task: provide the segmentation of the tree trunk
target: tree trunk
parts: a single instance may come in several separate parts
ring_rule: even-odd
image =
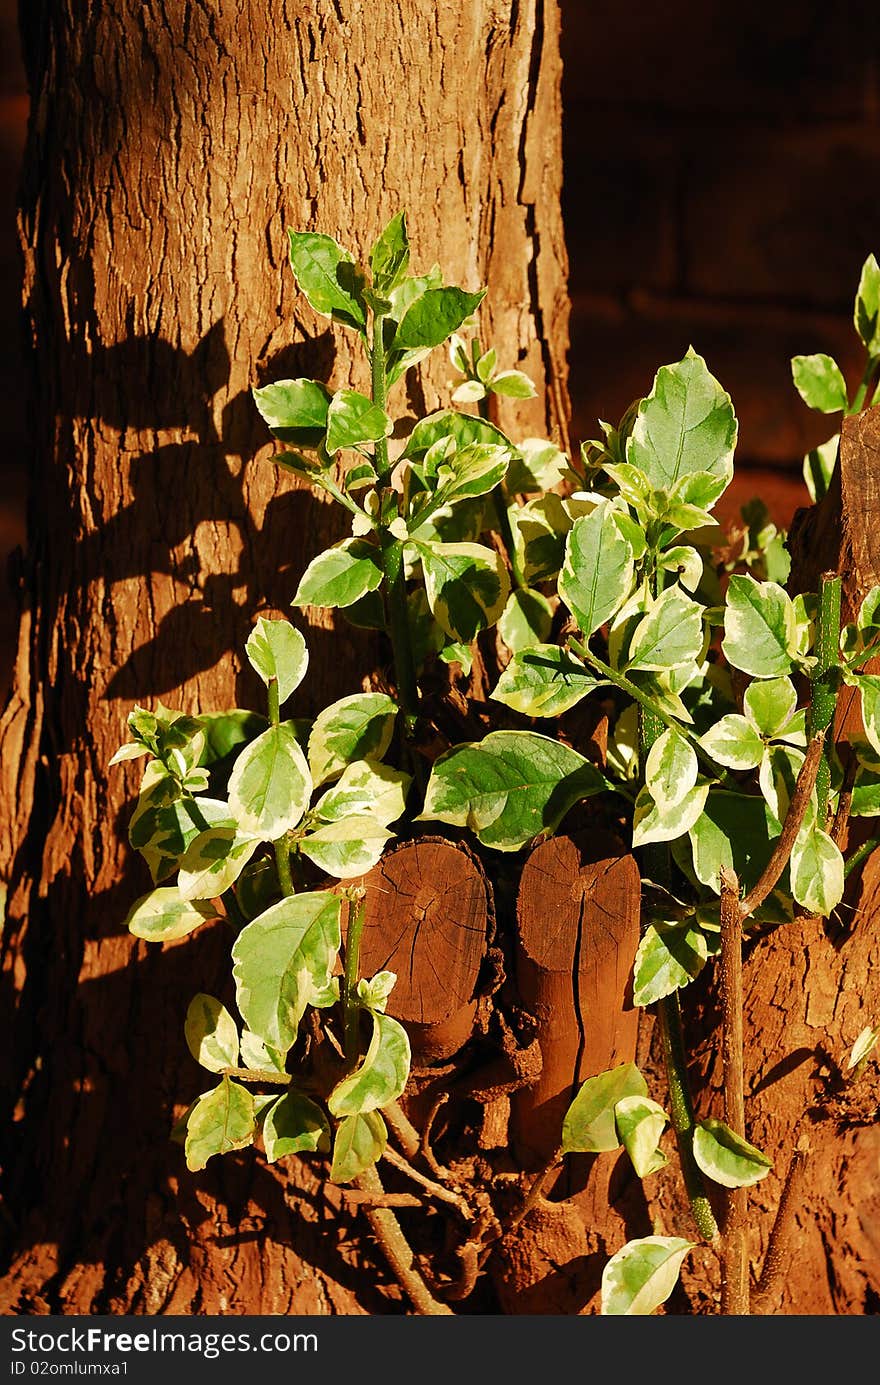
[[[439,262],[449,282],[489,287],[480,322],[504,366],[526,369],[539,389],[532,403],[507,402],[501,426],[566,441],[567,266],[561,225],[558,16],[556,0],[407,1],[379,7],[356,0],[241,0],[236,6],[108,0],[85,11],[71,0],[40,0],[22,9],[32,109],[21,200],[24,297],[34,376],[29,541],[15,682],[2,725],[0,879],[9,885],[1,983],[10,1039],[3,1054],[3,1311],[38,1313],[406,1313],[378,1258],[362,1272],[349,1222],[305,1162],[282,1170],[245,1151],[189,1175],[167,1131],[199,1083],[183,1042],[182,1018],[193,989],[211,989],[226,961],[215,932],[160,949],[130,938],[120,921],[149,881],[125,842],[138,766],[107,769],[133,703],[161,700],[186,710],[260,705],[242,645],[259,610],[286,611],[305,563],[341,533],[333,511],[277,474],[249,388],[283,376],[312,375],[364,387],[346,338],[305,307],[286,262],[286,229],[327,231],[362,255],[393,212],[406,208],[417,270]],[[372,645],[315,618],[308,636],[312,662],[296,715],[358,688]],[[411,404],[445,402],[446,363],[440,354],[409,387]]]

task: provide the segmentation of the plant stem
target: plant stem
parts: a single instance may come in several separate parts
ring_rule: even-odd
[[[283,895],[287,897],[292,896],[295,892],[290,869],[290,856],[286,834],[273,842],[273,847],[279,884]],[[271,678],[267,686],[268,716],[271,727],[277,727],[280,723],[280,696],[277,678]]]
[[[782,830],[769,860],[759,880],[739,905],[740,918],[743,922],[759,907],[774,888],[790,858],[791,852],[811,797],[822,756],[824,741],[824,733],[818,733],[810,742],[791,797]]]
[[[689,1088],[679,1000],[677,991],[656,1002],[670,1097],[670,1115],[676,1138],[685,1186],[694,1220],[701,1235],[710,1242],[717,1237],[718,1231],[701,1172],[693,1156],[693,1134],[695,1123]],[[642,765],[661,731],[663,721],[652,708],[640,705],[639,734]],[[645,862],[650,877],[657,885],[666,886],[669,880],[668,849],[660,843],[654,843],[643,849]]]
[[[658,1002],[658,1014],[669,1088],[671,1120],[676,1137],[684,1181],[694,1221],[700,1233],[707,1242],[714,1242],[718,1235],[718,1228],[705,1187],[702,1174],[693,1155],[693,1136],[695,1121],[687,1078],[686,1056],[684,1050],[678,993],[674,993]]]
[[[365,890],[354,888],[347,892],[348,904],[348,915],[345,942],[344,970],[342,990],[343,1026],[343,1043],[346,1060],[353,1064],[357,1059],[358,1049],[360,1007],[357,1003],[357,986],[359,978],[359,961],[360,945],[365,919]]]
[[[453,1315],[450,1308],[433,1297],[415,1265],[413,1252],[405,1238],[395,1215],[390,1209],[376,1205],[365,1205],[363,1211],[398,1282],[408,1295],[417,1313],[421,1315]],[[386,1195],[375,1167],[369,1167],[354,1180],[359,1188],[372,1195],[380,1202]]]
[[[847,860],[844,867],[844,879],[848,878],[851,873],[860,866],[869,855],[880,846],[880,839],[872,838],[860,845]]]
[[[866,403],[866,397],[874,375],[880,367],[880,356],[869,356],[858,388],[852,402],[845,411],[847,416],[860,412]]]
[[[739,882],[734,872],[721,868],[721,981],[723,1078],[725,1122],[734,1133],[745,1140],[743,1041],[742,929],[739,905]],[[727,1190],[727,1210],[722,1229],[721,1262],[721,1310],[723,1315],[749,1315],[749,1278],[747,1232],[747,1190],[743,1187]]]
[[[387,398],[387,382],[385,365],[384,334],[384,317],[377,313],[373,319],[370,353],[372,402],[379,408],[385,410]],[[380,485],[387,484],[390,468],[387,439],[383,437],[375,442],[375,453],[376,469]]]
[[[842,586],[841,577],[833,572],[824,572],[820,579],[819,604],[815,653],[817,662],[811,674],[811,699],[808,717],[808,734],[811,738],[820,732],[826,732],[832,723],[837,703]],[[822,759],[817,773],[816,786],[818,805],[816,818],[821,829],[825,826],[831,782],[831,738],[826,738]]]
[[[515,542],[507,506],[507,495],[503,482],[495,488],[492,498],[497,530],[506,553],[514,587],[523,590],[528,585],[523,576],[516,554]],[[478,401],[478,411],[480,418],[487,422],[491,422],[489,415],[489,398],[485,396]]]

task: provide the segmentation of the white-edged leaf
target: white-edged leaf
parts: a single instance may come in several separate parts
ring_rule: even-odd
[[[327,416],[326,450],[331,456],[343,448],[351,448],[377,441],[390,435],[393,429],[392,421],[385,411],[366,396],[354,390],[344,389],[335,392],[329,404]]]
[[[316,787],[340,776],[348,765],[359,760],[380,760],[390,746],[398,709],[392,698],[382,693],[360,693],[341,698],[323,709],[314,720],[308,740],[308,759],[313,782]]]
[[[647,1083],[636,1065],[629,1062],[586,1079],[568,1108],[563,1121],[561,1146],[563,1153],[586,1152],[607,1152],[618,1148],[621,1144],[615,1121],[615,1106],[626,1097],[647,1097]]]
[[[221,826],[199,833],[190,844],[180,862],[177,880],[177,889],[182,899],[190,901],[215,899],[234,883],[260,844],[258,839],[249,834],[243,834],[234,827]]]
[[[563,743],[532,731],[504,731],[490,732],[481,742],[461,743],[439,757],[433,764],[420,821],[437,820],[469,828],[484,845],[503,851],[515,851],[540,834],[551,833],[575,802],[599,792],[606,782],[594,764]]]
[[[493,699],[523,714],[535,717],[557,717],[577,704],[590,692],[600,685],[580,660],[558,645],[538,643],[515,654],[503,671],[491,695]]]
[[[301,682],[307,670],[309,657],[305,640],[301,633],[287,620],[259,617],[246,642],[245,649],[249,661],[266,686],[274,679],[278,685],[279,701],[282,705]]]
[[[757,581],[748,575],[735,575],[730,578],[726,599],[725,628],[722,650],[731,665],[757,678],[774,678],[789,674],[798,651],[795,611],[791,597],[778,583]]]
[[[630,1241],[609,1260],[603,1271],[601,1285],[601,1315],[650,1315],[668,1298],[676,1284],[684,1257],[696,1243],[675,1237],[651,1236]]]
[[[164,942],[187,936],[203,923],[218,916],[218,911],[210,900],[188,900],[183,898],[177,886],[168,886],[155,889],[137,900],[130,910],[123,924],[133,935],[149,942]]]
[[[618,1137],[626,1150],[637,1176],[643,1179],[668,1164],[667,1156],[659,1149],[659,1142],[669,1119],[663,1107],[648,1097],[635,1095],[622,1098],[615,1106],[614,1114]]]
[[[755,769],[761,762],[764,752],[764,740],[746,717],[737,713],[731,713],[720,718],[700,739],[703,748],[718,764],[738,770]]]
[[[638,1006],[648,1006],[690,983],[699,973],[707,961],[708,953],[706,938],[699,929],[685,924],[676,927],[652,925],[647,927],[639,944],[634,965],[633,984],[633,1003]]]
[[[721,1120],[710,1118],[698,1123],[694,1131],[693,1152],[697,1164],[706,1176],[725,1187],[734,1188],[750,1186],[766,1177],[772,1167],[772,1161],[758,1149],[743,1138],[737,1135]]]
[[[281,1054],[286,1054],[296,1039],[300,1020],[313,992],[328,986],[341,941],[341,898],[326,890],[286,897],[243,928],[232,947],[237,1007],[249,1029]]]
[[[326,1116],[318,1105],[302,1093],[292,1088],[273,1103],[266,1113],[262,1127],[263,1141],[267,1160],[270,1164],[289,1155],[313,1152],[326,1153],[330,1148],[330,1127]]]
[[[367,1052],[355,1070],[336,1085],[327,1099],[328,1110],[336,1117],[362,1115],[381,1108],[398,1098],[404,1091],[409,1075],[411,1059],[410,1041],[405,1029],[398,1021],[375,1010],[371,1014],[373,1027],[371,1039]]]
[[[666,728],[650,748],[645,764],[645,778],[652,798],[661,810],[672,808],[684,801],[696,784],[698,775],[698,761],[694,749],[683,736],[671,728]]]
[[[329,1178],[335,1183],[341,1184],[349,1182],[377,1162],[383,1155],[387,1142],[387,1128],[380,1112],[375,1110],[366,1113],[343,1118],[336,1129]]]
[[[510,583],[507,569],[500,554],[484,545],[469,542],[455,543],[438,542],[428,546],[420,542],[418,546],[427,599],[432,614],[443,631],[454,641],[471,642],[479,632],[495,623],[503,612],[510,590]]]
[[[332,822],[368,813],[379,824],[387,826],[396,821],[405,810],[406,799],[413,778],[405,772],[379,762],[360,760],[347,765],[339,778],[314,805],[313,813],[324,822]]]
[[[824,413],[832,413],[845,410],[848,402],[846,383],[839,367],[832,357],[824,353],[816,353],[811,355],[801,355],[793,357],[791,363],[793,381],[800,396],[809,407]]]
[[[732,477],[734,451],[737,438],[737,423],[730,397],[709,371],[704,360],[691,348],[680,362],[659,368],[650,395],[639,404],[638,412],[626,445],[626,461],[646,475],[655,490],[671,491],[685,477],[693,473],[710,475],[716,482],[711,499],[717,499]]]
[[[308,764],[298,741],[294,724],[289,721],[269,728],[242,750],[236,759],[228,785],[230,809],[241,830],[265,840],[274,840],[298,825],[307,807],[312,791],[312,782]]]
[[[307,567],[299,583],[291,605],[299,607],[310,605],[326,608],[347,608],[371,592],[377,591],[384,577],[377,548],[365,539],[356,537],[346,539],[319,554]]]
[[[708,781],[695,785],[678,803],[658,805],[652,797],[650,788],[646,786],[637,795],[633,817],[632,846],[638,847],[657,842],[671,842],[689,832],[703,813],[710,789]]]
[[[379,860],[386,844],[394,835],[374,817],[361,815],[348,817],[318,825],[299,840],[299,850],[324,872],[337,879],[351,879],[371,869]]]
[[[528,588],[516,588],[511,592],[498,623],[498,630],[504,642],[513,653],[541,644],[549,638],[553,617],[553,609],[549,601],[541,592]]]
[[[631,593],[634,572],[633,551],[616,522],[614,512],[607,502],[597,506],[592,512],[577,519],[567,535],[564,560],[558,581],[558,594],[571,612],[584,636],[588,637],[602,626],[620,607]]]
[[[745,716],[761,737],[778,736],[788,725],[795,713],[797,704],[797,692],[789,677],[751,682],[745,691],[743,701]]]
[[[224,1076],[217,1087],[201,1096],[191,1108],[186,1122],[185,1153],[187,1168],[191,1171],[200,1171],[211,1157],[246,1147],[252,1142],[257,1129],[253,1095],[246,1088]]]
[[[875,1048],[880,1037],[880,1027],[865,1026],[857,1037],[849,1056],[846,1066],[848,1072],[863,1063]]]
[[[632,670],[662,671],[685,666],[699,659],[703,643],[702,608],[677,585],[666,589],[653,603],[634,630],[629,643],[628,666]]]
[[[200,1065],[213,1072],[222,1072],[224,1068],[237,1066],[239,1058],[239,1040],[238,1027],[233,1017],[219,1000],[207,993],[197,993],[190,1002],[187,1011],[184,1028],[186,1041],[192,1055]]]
[[[842,898],[844,886],[844,862],[840,850],[828,834],[815,826],[799,833],[792,850],[790,866],[792,891],[795,899],[802,907],[814,914],[826,917],[836,908]]]

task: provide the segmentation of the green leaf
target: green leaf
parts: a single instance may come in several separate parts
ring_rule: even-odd
[[[292,1089],[272,1103],[265,1116],[262,1129],[264,1146],[267,1160],[271,1164],[281,1158],[295,1154],[315,1152],[326,1153],[330,1148],[330,1127],[326,1116],[319,1106],[299,1091]]]
[[[319,891],[284,898],[242,929],[232,948],[237,1007],[249,1029],[281,1054],[286,1054],[296,1039],[300,1021],[313,992],[328,986],[341,941],[340,923],[341,899],[331,892]]]
[[[571,480],[573,476],[567,455],[553,443],[543,438],[526,438],[519,442],[506,478],[508,491],[511,495],[549,492],[563,480]]]
[[[377,1162],[383,1155],[387,1142],[387,1128],[379,1111],[370,1111],[365,1114],[346,1117],[341,1120],[335,1134],[330,1174],[331,1181],[340,1184],[349,1182]]]
[[[764,740],[746,716],[734,713],[723,716],[700,738],[703,748],[717,763],[738,770],[747,770],[757,767],[761,762],[764,752]],[[752,687],[762,686],[753,683]],[[773,680],[784,682],[789,680]]]
[[[537,392],[531,379],[522,372],[515,370],[510,370],[497,373],[489,382],[488,387],[491,392],[503,396],[520,399],[527,399],[536,397]]]
[[[514,544],[514,551],[523,580],[532,583],[554,577],[558,574],[565,558],[566,537],[574,522],[560,496],[550,493],[520,506],[514,505],[507,508]]]
[[[527,588],[518,588],[511,592],[498,623],[498,630],[504,642],[513,653],[531,648],[546,641],[549,637],[552,625],[553,609],[546,597],[541,592]]]
[[[592,763],[567,746],[551,738],[530,731],[499,731],[489,733],[481,742],[458,744],[434,761],[425,796],[424,809],[418,820],[437,820],[471,829],[483,845],[503,851],[516,851],[540,834],[551,834],[576,801],[600,792],[606,781]]]
[[[158,883],[176,871],[190,845],[208,826],[235,826],[228,804],[219,800],[185,795],[179,796],[179,788],[169,776],[163,775],[143,789],[129,823],[128,836],[130,845],[142,855],[148,866],[154,883]]]
[[[689,831],[693,852],[693,868],[698,880],[720,895],[719,875],[722,866],[735,872],[744,889],[748,890],[756,883],[770,856],[780,826],[762,798],[713,788],[709,793],[703,813]]]
[[[245,709],[233,709],[227,712],[201,714],[198,719],[205,733],[205,746],[200,764],[208,766],[223,759],[235,749],[257,737],[267,726],[267,718]]]
[[[629,1242],[608,1261],[602,1274],[601,1291],[601,1315],[650,1315],[668,1298],[676,1284],[683,1259],[695,1243],[676,1237],[650,1236]]]
[[[235,881],[260,844],[259,840],[248,834],[243,834],[234,826],[221,825],[199,833],[190,844],[180,862],[177,885],[180,896],[189,901],[214,899],[224,893]]]
[[[645,764],[646,784],[655,803],[661,808],[672,808],[682,803],[696,785],[698,773],[698,763],[695,751],[685,738],[671,728],[666,728],[650,748]]]
[[[406,799],[412,780],[410,775],[387,765],[363,759],[347,765],[339,779],[314,805],[314,814],[327,823],[368,813],[376,822],[386,827],[400,818],[405,809]]]
[[[743,1138],[737,1135],[723,1122],[717,1119],[710,1118],[698,1123],[694,1131],[693,1152],[696,1162],[706,1176],[725,1187],[734,1188],[750,1186],[765,1178],[772,1167],[772,1162],[758,1149]]]
[[[502,673],[491,698],[529,717],[557,717],[581,701],[589,693],[600,685],[586,669],[583,663],[558,645],[536,644],[515,654]]]
[[[308,765],[298,742],[294,726],[288,721],[276,726],[271,726],[238,755],[229,780],[229,806],[242,831],[273,841],[299,823],[308,805],[313,788]]]
[[[731,665],[757,678],[772,678],[789,674],[798,652],[795,610],[790,596],[775,582],[756,582],[750,575],[735,575],[730,578],[726,599],[725,628],[722,650]]]
[[[733,458],[737,437],[737,423],[730,397],[707,369],[705,361],[690,348],[680,363],[663,367],[657,372],[650,395],[641,402],[626,449],[627,462],[641,471],[656,490],[671,491],[681,479],[691,473],[706,473],[715,479],[713,501],[722,493],[733,475]]]
[[[783,744],[771,744],[766,750],[759,768],[759,787],[780,829],[787,813],[798,775],[805,757],[801,750]]]
[[[334,394],[329,406],[327,417],[326,451],[331,456],[343,448],[353,448],[363,444],[377,441],[390,435],[393,430],[393,423],[389,416],[369,398],[354,390],[344,389]]]
[[[307,379],[281,380],[252,391],[257,409],[275,437],[282,441],[304,448],[317,448],[324,440],[331,392],[320,382]]]
[[[659,1142],[669,1119],[663,1108],[649,1097],[636,1095],[622,1098],[615,1106],[615,1123],[620,1143],[624,1145],[637,1176],[643,1179],[668,1164],[667,1156],[659,1149]]]
[[[700,973],[708,958],[707,940],[699,929],[685,924],[676,927],[651,924],[645,930],[636,955],[633,982],[633,1003],[638,1006],[648,1006],[684,987]]]
[[[854,305],[854,324],[857,332],[872,358],[880,354],[880,267],[875,256],[872,254],[864,261]]]
[[[623,1098],[634,1096],[643,1098],[647,1097],[647,1083],[635,1063],[625,1063],[585,1080],[566,1112],[562,1129],[562,1153],[585,1152],[608,1152],[617,1149],[621,1143],[615,1122],[615,1107]]]
[[[318,826],[300,839],[299,850],[322,870],[337,879],[350,879],[370,870],[380,858],[386,844],[395,835],[372,816],[361,815],[348,817]]]
[[[666,589],[656,600],[634,630],[629,644],[628,667],[634,669],[663,671],[684,666],[698,660],[703,646],[702,607],[688,597],[678,585]]]
[[[575,618],[584,636],[589,637],[617,611],[629,595],[632,588],[634,569],[632,547],[622,535],[609,505],[603,502],[593,512],[577,519],[567,537],[564,561],[558,583],[559,595]]]
[[[450,410],[442,410],[429,415],[417,422],[407,440],[402,457],[418,461],[424,458],[429,449],[444,438],[453,437],[459,449],[463,449],[473,444],[489,444],[503,448],[510,452],[516,451],[508,438],[495,426],[477,415],[465,414]]]
[[[788,677],[752,682],[746,690],[743,698],[745,716],[761,737],[771,737],[779,735],[791,721],[797,707],[797,693],[793,684]]]
[[[238,1027],[234,1019],[219,1000],[205,993],[198,993],[191,999],[186,1016],[184,1030],[187,1044],[192,1055],[200,1065],[213,1072],[222,1072],[224,1068],[237,1066],[239,1058],[239,1042]]]
[[[191,1109],[186,1125],[185,1154],[187,1167],[191,1172],[204,1168],[210,1157],[243,1148],[252,1143],[256,1130],[256,1121],[253,1096],[249,1091],[225,1076],[216,1088],[202,1095]]]
[[[880,675],[864,674],[857,677],[856,684],[861,693],[861,704],[862,718],[866,737],[875,751],[880,755]]]
[[[302,607],[309,605],[327,608],[346,608],[380,587],[383,577],[377,547],[362,538],[349,538],[326,550],[313,559],[302,576],[291,605]]]
[[[475,543],[433,543],[430,547],[421,543],[417,545],[429,607],[437,623],[452,640],[468,643],[483,629],[495,623],[503,611],[510,589],[508,573],[501,555],[493,549]]]
[[[490,443],[474,443],[462,448],[456,448],[439,460],[436,466],[429,465],[430,453],[423,466],[413,463],[413,468],[433,494],[426,497],[431,514],[441,506],[455,504],[465,499],[478,497],[490,493],[504,478],[508,467],[510,454],[508,449]],[[420,519],[418,509],[414,506],[411,518],[411,531],[414,536],[418,534]]]
[[[431,348],[444,342],[478,308],[484,297],[486,290],[482,289],[475,293],[469,293],[457,287],[441,287],[427,290],[410,305],[399,324],[392,345],[393,350]]]
[[[824,413],[831,413],[846,410],[848,401],[846,383],[839,367],[833,358],[822,352],[811,355],[801,355],[793,357],[791,362],[793,382],[801,397],[809,407]]]
[[[286,1056],[266,1044],[256,1035],[245,1028],[240,1035],[240,1052],[242,1065],[252,1070],[284,1073],[286,1066]]]
[[[397,980],[397,975],[391,971],[383,970],[371,978],[361,978],[357,985],[357,995],[364,1007],[368,1009],[382,1012],[386,1010],[388,1000]]]
[[[259,617],[246,643],[245,650],[249,661],[267,687],[273,679],[278,683],[279,703],[283,704],[301,682],[307,669],[309,656],[304,637],[288,620]]]
[[[405,211],[400,211],[387,224],[375,242],[370,253],[370,266],[374,289],[381,294],[386,294],[396,287],[405,274],[409,264],[410,252]]]
[[[840,434],[836,433],[826,442],[813,449],[804,456],[802,470],[803,477],[812,501],[817,504],[827,493],[837,459],[840,438]]]
[[[709,790],[708,781],[696,785],[687,792],[684,797],[673,804],[656,802],[652,796],[650,786],[643,787],[638,794],[634,807],[632,837],[632,847],[639,847],[658,842],[672,842],[689,832],[703,813]]]
[[[371,1012],[373,1030],[367,1053],[354,1071],[338,1083],[329,1096],[327,1102],[330,1113],[337,1117],[360,1115],[382,1108],[398,1098],[403,1093],[408,1079],[411,1059],[410,1043],[407,1033],[398,1021],[380,1012]]]
[[[840,850],[829,835],[816,826],[799,833],[792,850],[790,864],[792,892],[796,901],[805,909],[816,915],[827,917],[839,904],[843,894],[844,882],[844,862]]]
[[[137,900],[124,920],[124,926],[135,936],[150,942],[162,942],[185,937],[206,921],[217,917],[217,910],[210,901],[184,899],[176,886],[155,889]]]
[[[316,787],[341,775],[347,765],[359,760],[380,761],[391,743],[398,706],[388,695],[380,693],[360,693],[342,698],[322,710],[314,721],[308,743],[308,758],[313,781]]]
[[[365,333],[366,320],[360,277],[351,255],[330,236],[316,233],[289,231],[290,261],[298,286],[316,312]]]

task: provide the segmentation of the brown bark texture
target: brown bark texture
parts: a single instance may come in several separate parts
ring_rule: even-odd
[[[108,767],[132,705],[162,701],[188,711],[262,705],[241,651],[258,612],[285,612],[307,561],[344,532],[337,512],[277,473],[249,389],[278,378],[306,376],[365,387],[346,332],[311,314],[285,260],[288,228],[329,232],[362,256],[391,214],[407,208],[416,271],[439,261],[448,282],[489,287],[480,325],[505,366],[525,369],[539,388],[534,402],[507,401],[498,421],[514,433],[566,440],[567,265],[560,216],[559,24],[556,0],[407,0],[380,6],[356,0],[241,0],[220,7],[201,0],[107,0],[99,6],[43,0],[22,10],[32,108],[20,206],[24,309],[32,362],[29,547],[21,589],[21,629],[13,690],[1,726],[0,878],[9,889],[2,945],[2,1172],[0,1311],[16,1313],[406,1313],[377,1251],[363,1266],[353,1248],[364,1224],[327,1197],[314,1163],[269,1168],[251,1149],[188,1175],[167,1130],[200,1086],[181,1031],[188,997],[221,986],[229,961],[216,928],[162,949],[131,939],[120,922],[150,881],[125,842],[139,766]],[[367,639],[312,612],[307,623],[311,668],[290,715],[307,715],[360,684],[376,651]],[[447,361],[440,352],[400,392],[414,409],[446,404]]]

